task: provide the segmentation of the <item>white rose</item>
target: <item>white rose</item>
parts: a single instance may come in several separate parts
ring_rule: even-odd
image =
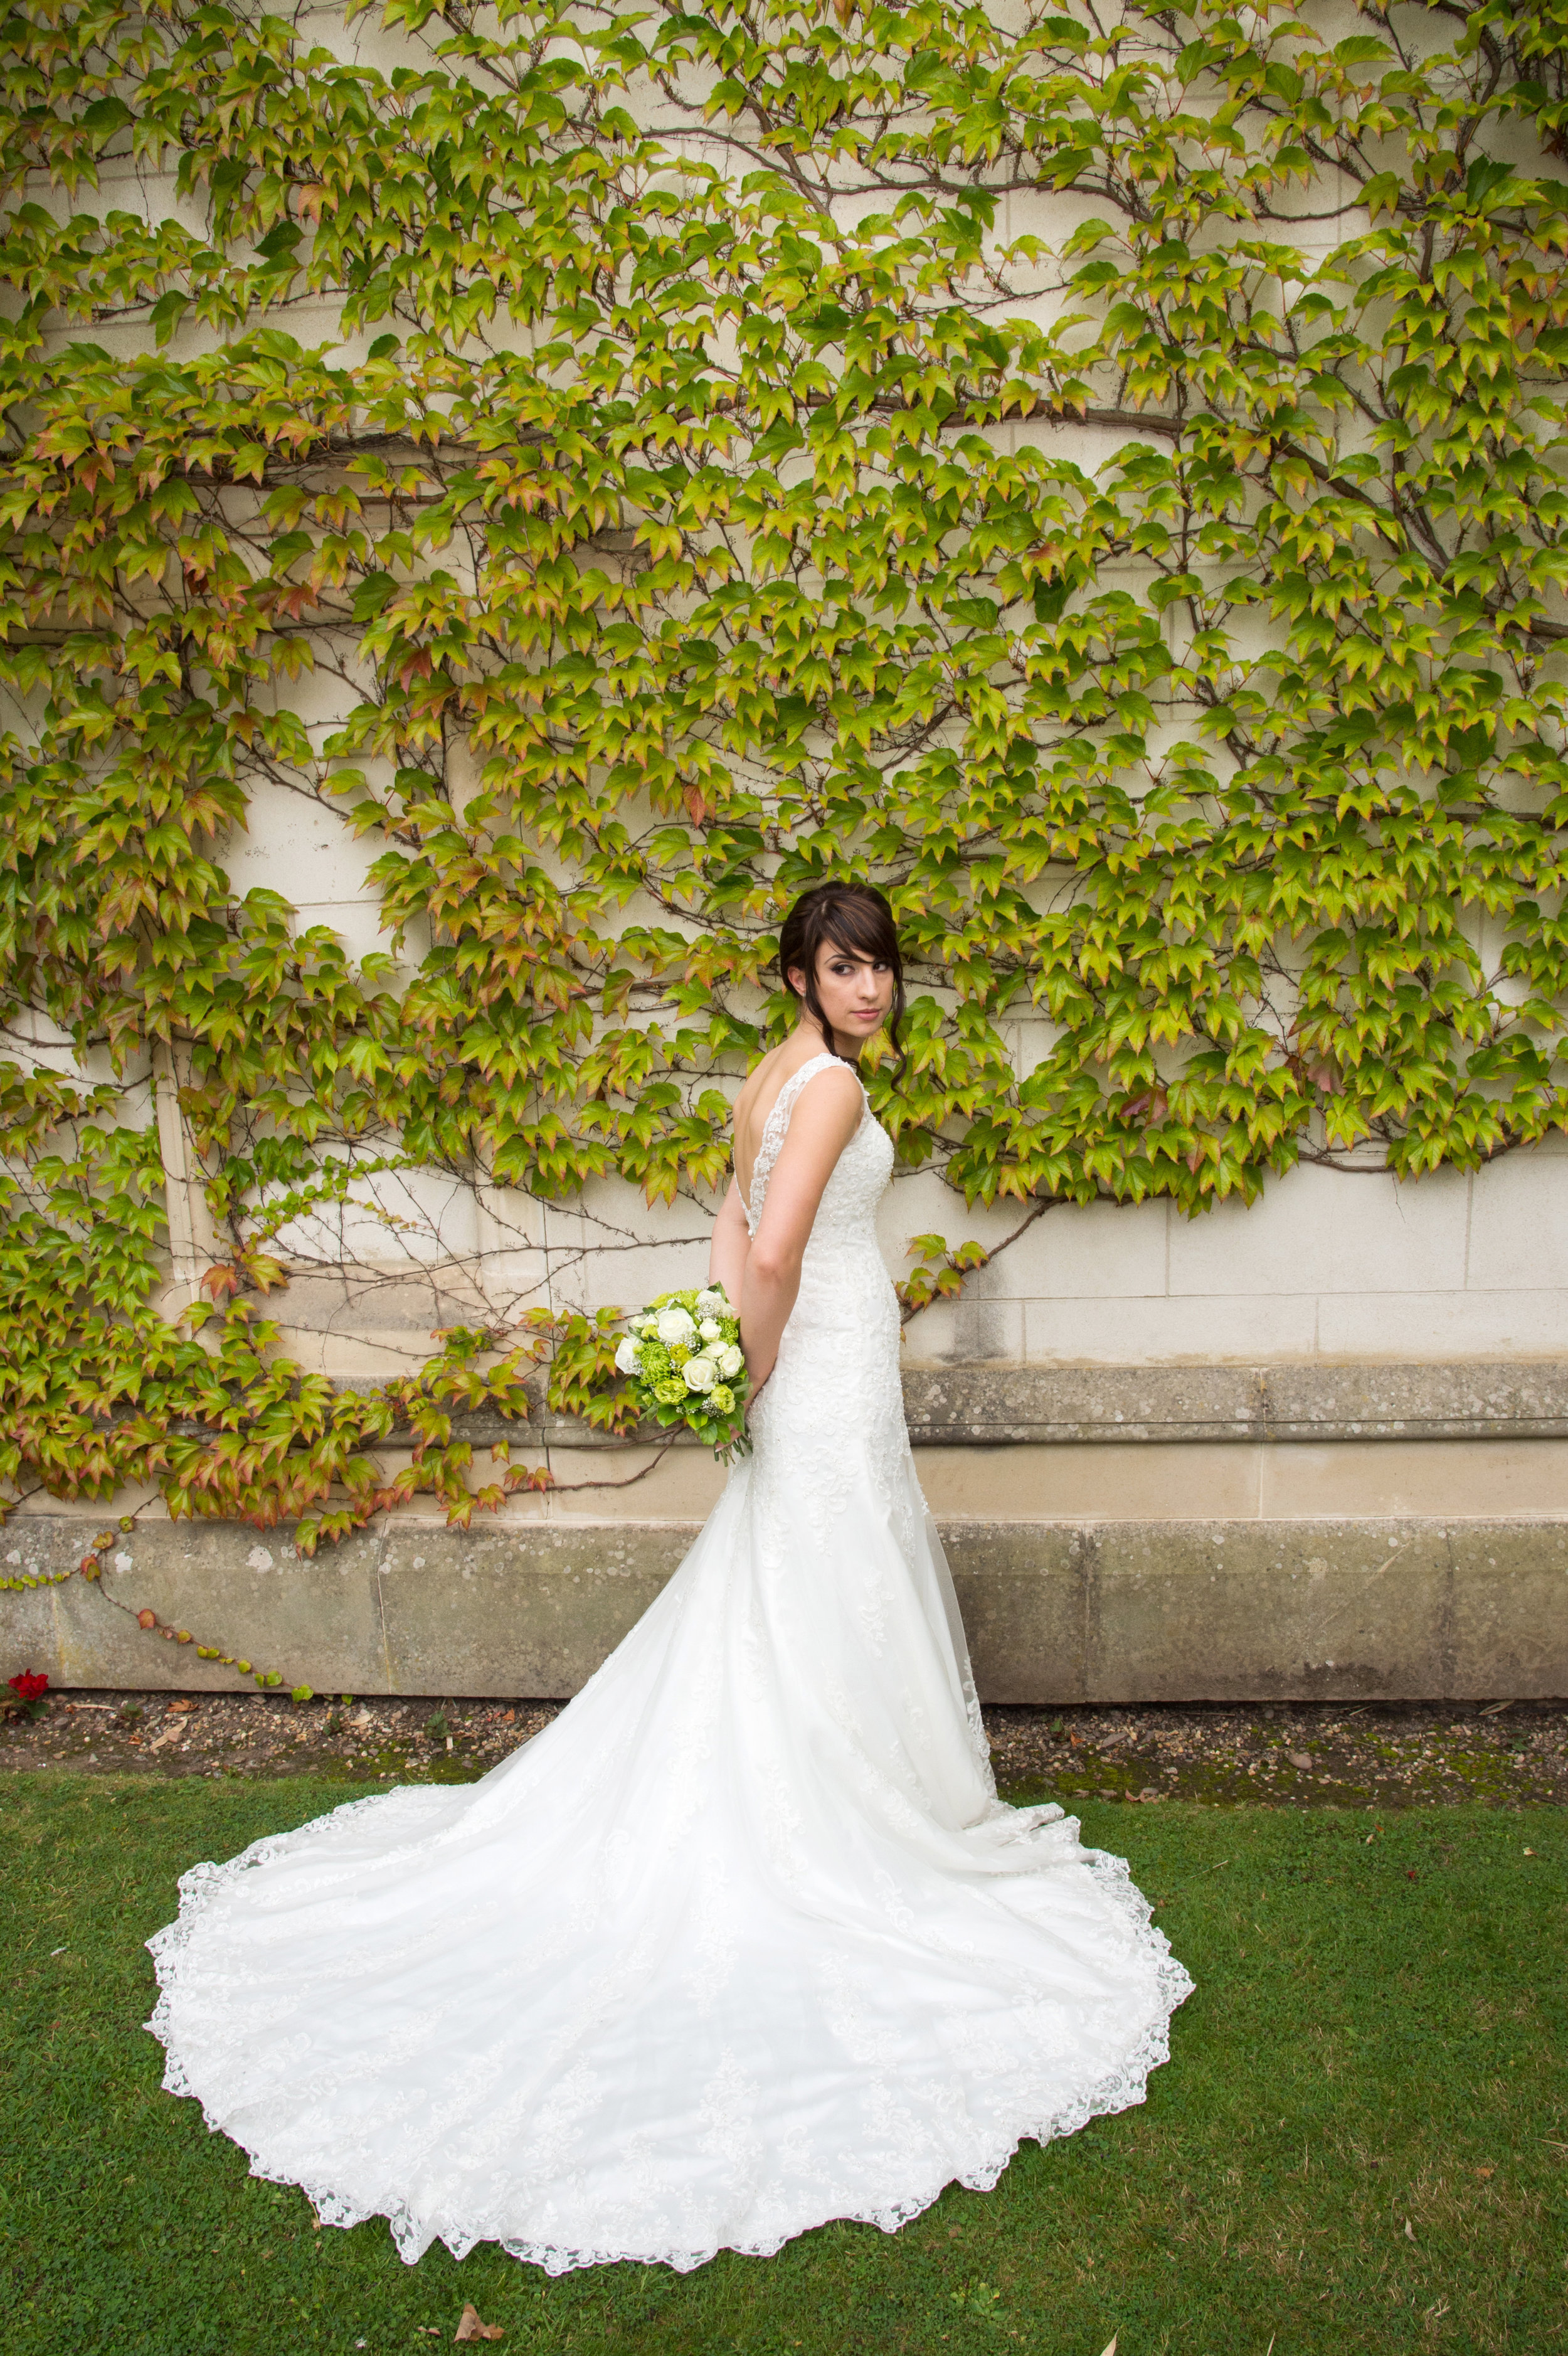
[[[688,1388],[693,1392],[705,1393],[712,1389],[718,1378],[718,1369],[712,1358],[698,1355],[688,1359],[681,1369]]]
[[[744,1364],[743,1353],[739,1346],[731,1345],[717,1355],[717,1362],[720,1374],[726,1381],[731,1380],[740,1374]]]
[[[667,1347],[691,1344],[696,1334],[696,1327],[690,1315],[684,1309],[673,1308],[660,1312],[656,1320],[657,1339]]]
[[[697,1307],[699,1314],[707,1318],[713,1318],[722,1314],[728,1306],[727,1298],[721,1288],[707,1288],[697,1295]]]
[[[721,1338],[721,1328],[719,1323],[710,1316],[701,1322],[698,1329],[702,1341],[710,1342]]]
[[[615,1355],[615,1365],[623,1374],[635,1375],[639,1371],[639,1356],[637,1342],[629,1334],[621,1341]]]

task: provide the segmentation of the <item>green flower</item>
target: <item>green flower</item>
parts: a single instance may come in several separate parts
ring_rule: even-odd
[[[667,1406],[677,1406],[684,1404],[690,1396],[683,1379],[667,1379],[654,1385],[654,1397],[657,1403]]]
[[[717,1414],[727,1415],[732,1412],[735,1405],[734,1393],[728,1385],[721,1382],[714,1385],[708,1396],[708,1406]]]

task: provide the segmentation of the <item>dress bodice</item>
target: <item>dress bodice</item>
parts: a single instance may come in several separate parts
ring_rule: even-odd
[[[862,1086],[862,1111],[859,1127],[841,1154],[823,1193],[805,1254],[808,1263],[839,1248],[875,1245],[875,1212],[891,1177],[894,1154],[891,1141],[872,1114]],[[807,1084],[820,1073],[841,1063],[839,1058],[825,1053],[811,1058],[785,1081],[767,1116],[754,1166],[747,1211],[750,1234],[755,1238],[761,1222],[769,1181],[786,1136],[791,1115]]]
[[[756,1455],[750,1472],[763,1496],[786,1486],[827,1541],[835,1517],[855,1487],[869,1485],[885,1499],[889,1512],[906,1513],[916,1492],[902,1409],[898,1300],[879,1248],[875,1213],[891,1175],[894,1146],[863,1098],[861,1119],[827,1182],[803,1256],[799,1284],[772,1375],[748,1413]],[[758,1233],[770,1182],[795,1107],[806,1086],[839,1060],[825,1054],[811,1058],[786,1080],[767,1117],[752,1175],[748,1217],[752,1237]]]

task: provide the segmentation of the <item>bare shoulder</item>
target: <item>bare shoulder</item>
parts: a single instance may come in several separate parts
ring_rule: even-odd
[[[763,1058],[744,1084],[737,1098],[732,1116],[735,1171],[744,1195],[750,1197],[752,1172],[769,1117],[784,1087],[819,1053],[798,1031]],[[796,1098],[788,1129],[800,1141],[817,1141],[834,1156],[847,1144],[859,1123],[864,1100],[860,1084],[849,1066],[837,1061],[813,1075]]]
[[[837,1061],[810,1076],[800,1092],[792,1119],[808,1127],[819,1123],[825,1128],[852,1130],[859,1123],[865,1098],[860,1081],[849,1065]]]

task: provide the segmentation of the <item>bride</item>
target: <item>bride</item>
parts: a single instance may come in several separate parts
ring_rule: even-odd
[[[162,1991],[148,2026],[168,2050],[164,2083],[249,2153],[254,2175],[302,2187],[328,2224],[383,2214],[411,2264],[438,2235],[456,2256],[489,2240],[551,2272],[623,2258],[691,2269],[724,2248],[762,2254],[830,2218],[899,2227],[952,2183],[991,2188],[1022,2137],[1047,2139],[1143,2099],[1147,2072],[1167,2056],[1167,2019],[1191,1987],[1119,1859],[1084,1847],[1057,1805],[1009,1808],[997,1800],[952,1584],[917,1483],[901,1405],[898,1309],[873,1227],[894,1154],[855,1073],[859,1047],[902,1012],[901,960],[889,905],[869,888],[828,884],[798,900],[782,933],[780,967],[800,1004],[796,1030],[752,1075],[735,1109],[736,1175],[714,1230],[711,1274],[741,1305],[754,1440],[677,1575],[566,1711],[472,1786],[393,1788],[180,1877],[181,1915],[150,1940]]]

